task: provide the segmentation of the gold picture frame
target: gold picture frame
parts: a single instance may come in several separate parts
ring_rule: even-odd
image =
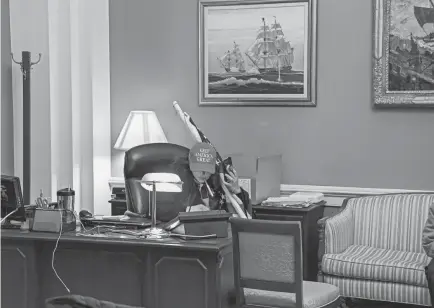
[[[425,21],[421,11],[426,9],[434,12],[434,7],[421,7],[416,4],[401,0],[375,0],[374,4],[373,67],[373,99],[375,107],[434,107],[434,45],[427,44],[427,38],[434,39],[434,34],[427,34],[423,26]]]

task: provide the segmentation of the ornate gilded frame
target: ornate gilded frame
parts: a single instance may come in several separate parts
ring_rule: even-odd
[[[434,91],[389,91],[389,82],[388,78],[389,62],[389,46],[390,24],[391,0],[375,0],[374,6],[374,10],[373,61],[373,92],[374,106],[379,107],[434,107]]]

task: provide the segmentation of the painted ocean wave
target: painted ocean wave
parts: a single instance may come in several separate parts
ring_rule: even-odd
[[[246,80],[230,77],[228,78],[208,83],[208,89],[210,94],[283,94],[304,94],[304,82],[292,81],[281,82],[255,78],[250,78]]]

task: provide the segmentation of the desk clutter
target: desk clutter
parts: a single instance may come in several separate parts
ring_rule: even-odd
[[[57,202],[51,202],[51,198],[45,197],[41,189],[40,194],[36,199],[33,205],[23,205],[21,189],[19,182],[19,178],[14,179],[19,183],[15,187],[15,191],[14,196],[5,196],[9,201],[9,197],[13,197],[16,201],[12,207],[9,203],[9,209],[3,210],[4,205],[2,201],[2,215],[1,225],[2,229],[17,229],[35,231],[62,233],[60,232],[74,231],[76,227],[76,219],[74,211],[75,197],[75,191],[70,188],[61,189],[57,193]]]
[[[196,239],[219,238],[224,238],[228,237],[228,221],[231,216],[229,213],[220,211],[209,211],[207,212],[199,212],[179,213],[177,217],[166,223],[157,222],[159,226],[169,233],[169,237],[177,237],[187,240]],[[82,224],[82,230],[77,234],[85,236],[104,236],[108,237],[112,235],[118,237],[119,234],[123,234],[128,237],[145,238],[153,238],[147,234],[146,229],[151,226],[151,219],[128,211],[123,215],[111,216],[94,216],[84,209],[80,213],[80,220]],[[90,229],[85,227],[91,227]]]
[[[62,233],[77,231],[76,235],[106,237],[122,234],[126,236],[140,238],[151,238],[146,231],[153,225],[149,217],[126,210],[123,214],[110,216],[97,216],[86,210],[81,210],[78,216],[74,210],[75,206],[75,191],[70,187],[57,190],[57,202],[52,202],[51,198],[44,196],[42,189],[32,205],[24,206],[19,177],[2,176],[2,216],[1,225],[2,229],[20,229],[24,231],[59,233],[59,239]],[[228,237],[228,221],[231,214],[219,211],[181,213],[174,219],[167,223],[156,222],[158,226],[165,230],[168,236],[180,237],[186,239],[221,238]],[[6,202],[12,199],[16,202]]]
[[[147,236],[146,230],[151,226],[151,222],[149,218],[139,216],[128,211],[124,215],[108,216],[95,216],[86,210],[82,210],[78,216],[72,211],[65,209],[60,209],[38,208],[33,206],[26,208],[26,216],[27,220],[23,222],[14,221],[6,223],[2,223],[2,228],[7,229],[21,229],[22,231],[45,232],[62,234],[72,232],[80,236],[111,237],[119,238],[119,234],[129,238],[145,239],[153,237]],[[181,213],[174,219],[167,223],[158,222],[158,225],[168,232],[170,237],[175,237],[187,240],[215,238],[223,238],[228,237],[228,221],[231,216],[229,213],[218,211],[211,211],[207,212],[201,212]]]

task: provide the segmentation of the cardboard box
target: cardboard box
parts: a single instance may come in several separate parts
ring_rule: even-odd
[[[252,204],[259,204],[269,197],[280,197],[280,188],[282,177],[282,154],[258,156],[242,154],[228,154],[223,157],[231,157],[235,168],[239,178],[240,186],[248,192],[250,196]]]

